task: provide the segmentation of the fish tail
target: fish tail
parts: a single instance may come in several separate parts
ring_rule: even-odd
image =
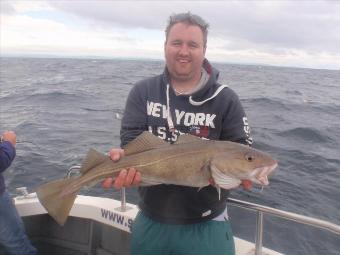
[[[62,179],[50,182],[43,185],[38,188],[36,192],[40,202],[47,211],[50,216],[60,225],[64,225],[78,193],[79,189],[75,190],[73,193],[65,192],[70,184],[74,182],[74,178],[70,179]]]

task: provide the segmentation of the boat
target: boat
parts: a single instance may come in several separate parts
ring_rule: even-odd
[[[68,219],[64,226],[59,226],[47,213],[40,203],[35,193],[28,193],[26,187],[18,188],[21,193],[21,195],[14,198],[16,207],[25,224],[26,232],[41,255],[47,254],[52,255],[126,255],[130,254],[131,225],[138,212],[138,208],[135,204],[127,203],[126,200],[124,187],[122,190],[121,200],[99,197],[78,195],[72,208]],[[246,210],[250,210],[256,212],[256,231],[255,242],[250,242],[235,236],[236,255],[278,255],[283,254],[271,249],[262,246],[263,232],[263,220],[264,216],[269,215],[308,225],[328,231],[335,235],[340,235],[340,226],[326,221],[293,213],[235,199],[229,197],[228,202],[228,206],[235,206]],[[74,170],[79,169],[79,165],[70,169],[67,176],[69,177]]]

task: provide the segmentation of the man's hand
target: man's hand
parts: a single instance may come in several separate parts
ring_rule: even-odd
[[[3,142],[4,141],[9,141],[15,148],[16,142],[16,134],[12,131],[5,131],[2,135]]]
[[[113,187],[117,189],[121,189],[122,187],[126,187],[135,186],[139,185],[141,181],[141,175],[139,171],[138,171],[134,168],[130,168],[126,169],[122,169],[119,174],[114,181],[112,177],[110,177],[106,178],[102,183],[102,187],[105,188],[109,188],[113,186]],[[120,158],[124,156],[124,150],[122,149],[111,149],[109,153],[110,158],[115,162],[119,160]]]
[[[252,182],[249,180],[242,180],[241,184],[239,185],[242,186],[244,190],[249,191],[251,190],[252,186]]]

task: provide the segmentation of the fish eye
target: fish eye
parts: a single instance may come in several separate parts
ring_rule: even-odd
[[[248,162],[252,162],[255,158],[253,155],[247,154],[245,157],[245,158]]]

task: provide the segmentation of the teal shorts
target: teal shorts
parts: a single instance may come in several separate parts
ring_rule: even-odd
[[[137,216],[133,224],[132,229],[131,255],[235,255],[235,248],[233,236],[230,224],[228,221],[217,221],[211,220],[203,223],[179,225],[171,224],[164,224],[152,220],[140,212]]]

